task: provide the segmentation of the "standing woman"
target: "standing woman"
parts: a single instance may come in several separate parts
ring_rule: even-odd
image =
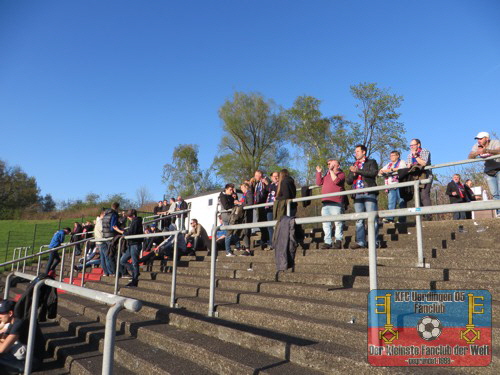
[[[273,207],[273,215],[274,219],[279,221],[282,216],[287,214],[286,210],[287,204],[287,200],[296,198],[296,188],[294,180],[289,174],[288,169],[282,169],[279,173],[278,186],[275,203]],[[291,209],[290,216],[295,216],[297,204],[295,203],[291,203]]]

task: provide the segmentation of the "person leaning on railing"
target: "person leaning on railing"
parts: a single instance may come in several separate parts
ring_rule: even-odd
[[[470,202],[471,200],[469,195],[466,189],[464,184],[462,184],[461,180],[461,176],[458,174],[454,174],[451,181],[447,184],[446,195],[449,195],[450,204],[463,203]],[[466,219],[466,212],[453,212],[453,220],[462,220]]]
[[[49,245],[49,249],[56,248],[60,246],[64,241],[65,235],[72,233],[69,227],[59,230],[54,234],[52,239]],[[55,270],[61,259],[58,253],[58,250],[55,250],[49,253],[49,259],[46,268],[46,275],[51,271],[55,271]]]
[[[491,156],[500,154],[500,140],[491,140],[488,132],[479,132],[475,138],[478,142],[473,146],[468,158],[486,158]],[[490,192],[492,195],[494,200],[500,200],[500,158],[485,161],[484,168],[484,172]],[[496,216],[500,218],[500,210],[496,210]]]
[[[143,239],[141,238],[127,239],[127,249],[120,259],[120,265],[125,269],[129,268],[128,260],[132,258],[132,279],[130,283],[125,286],[128,287],[138,287],[139,267],[139,257]],[[124,231],[117,229],[117,231],[125,236],[131,236],[144,234],[143,233],[142,217],[138,217],[136,209],[131,209],[127,211],[126,216],[131,222],[130,226]]]
[[[400,159],[400,153],[396,150],[391,152],[390,157],[390,162],[380,170],[380,174],[385,177],[385,183],[389,188],[391,184],[399,183],[398,169],[406,168],[406,162]],[[388,209],[391,210],[398,208],[406,208],[407,204],[406,200],[401,196],[399,188],[394,188],[386,190],[388,194]],[[394,216],[389,218],[384,218],[382,222],[394,222]],[[406,222],[406,217],[402,216],[399,218],[399,222],[402,223]]]
[[[294,179],[289,175],[289,171],[286,169],[282,169],[279,173],[278,187],[276,196],[276,200],[273,209],[273,219],[279,221],[282,216],[286,215],[287,203],[288,200],[296,198],[296,188]],[[293,202],[291,204],[290,216],[294,217],[296,213],[297,204]]]

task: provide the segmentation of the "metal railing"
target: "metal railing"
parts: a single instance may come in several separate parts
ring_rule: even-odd
[[[188,209],[185,210],[175,211],[173,213],[165,215],[155,215],[147,217],[148,218],[154,218],[156,219],[146,221],[145,219],[143,222],[143,226],[145,226],[156,222],[160,222],[161,224],[162,220],[164,220],[170,218],[176,218],[180,216],[179,220],[182,224],[184,227],[184,224],[186,217],[185,215],[187,214],[187,220],[189,223],[190,217],[191,207],[191,203],[188,204]],[[183,229],[183,228],[179,226],[179,229]]]
[[[295,224],[305,224],[318,223],[328,221],[340,221],[367,220],[368,234],[369,270],[369,274],[370,290],[377,289],[377,243],[375,225],[378,218],[390,217],[415,216],[418,218],[423,215],[442,213],[449,213],[465,211],[475,211],[495,209],[500,209],[500,200],[492,201],[480,201],[465,203],[400,209],[347,214],[326,216],[321,216],[295,219]],[[212,233],[212,240],[210,272],[210,287],[208,313],[210,317],[216,316],[215,305],[216,273],[216,259],[217,255],[216,240],[216,234],[218,230],[232,230],[270,227],[276,225],[277,221],[271,221],[230,225],[224,225],[214,226]],[[425,267],[423,253],[419,251],[417,267]]]
[[[118,314],[123,308],[133,312],[138,312],[142,308],[142,304],[139,300],[113,295],[106,293],[69,284],[59,282],[49,279],[42,279],[37,282],[33,289],[32,303],[30,312],[29,329],[24,371],[24,375],[30,375],[32,370],[32,365],[35,340],[35,335],[38,317],[38,306],[41,286],[45,285],[62,290],[93,301],[106,304],[111,306],[106,315],[102,371],[102,375],[110,375],[113,373],[114,357],[114,349],[116,330],[116,323]],[[10,281],[13,276],[20,277],[32,281],[38,277],[16,271],[11,273],[7,276],[4,299],[7,299],[10,291]]]

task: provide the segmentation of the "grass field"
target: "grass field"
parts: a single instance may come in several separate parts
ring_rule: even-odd
[[[14,248],[30,246],[29,253],[38,251],[41,245],[45,245],[49,243],[54,233],[60,228],[68,227],[72,228],[75,221],[82,222],[82,217],[74,219],[52,220],[0,220],[0,263],[13,259],[12,258]],[[83,220],[94,220],[90,217]],[[66,240],[69,240],[69,236],[66,236]]]

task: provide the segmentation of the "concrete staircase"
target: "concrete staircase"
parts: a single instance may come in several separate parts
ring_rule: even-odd
[[[298,249],[295,269],[275,274],[274,252],[255,249],[253,257],[217,257],[217,318],[208,318],[210,260],[205,251],[198,251],[196,257],[182,257],[178,270],[177,301],[179,308],[169,309],[171,272],[162,272],[159,264],[154,264],[148,271],[143,267],[138,288],[123,288],[129,280],[120,280],[120,295],[143,300],[144,306],[140,313],[121,312],[118,321],[114,373],[119,374],[345,374],[427,373],[444,374],[497,374],[500,370],[500,294],[500,219],[467,221],[425,222],[423,227],[426,268],[415,268],[417,261],[414,224],[406,226],[390,224],[381,225],[380,236],[387,248],[378,249],[378,264],[379,288],[444,289],[489,289],[493,296],[493,364],[486,368],[378,368],[367,365],[367,294],[369,290],[367,250],[319,250],[322,233],[317,229],[309,229],[303,245]],[[69,294],[60,296],[57,321],[42,324],[51,358],[41,373],[54,374],[96,374],[100,372],[106,307]],[[112,293],[114,278],[89,276],[85,287]],[[352,223],[345,232],[346,242],[350,241],[355,233]],[[12,296],[22,292],[27,284],[19,284],[11,290]],[[35,267],[29,267],[29,272],[35,272]],[[97,269],[89,275],[100,274]]]

